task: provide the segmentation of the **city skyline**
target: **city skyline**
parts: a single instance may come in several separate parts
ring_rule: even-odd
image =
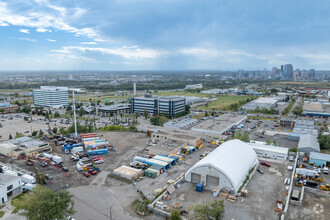
[[[260,70],[290,63],[295,67],[302,69],[330,69],[330,60],[328,36],[330,17],[326,10],[330,4],[324,0],[310,4],[306,1],[296,1],[290,2],[282,1],[270,2],[252,1],[248,6],[242,1],[209,1],[206,5],[201,1],[151,1],[147,0],[135,1],[76,1],[70,2],[62,1],[30,0],[25,2],[15,1],[0,1],[0,31],[1,45],[0,60],[2,64],[0,70],[193,70],[197,69],[226,70]]]

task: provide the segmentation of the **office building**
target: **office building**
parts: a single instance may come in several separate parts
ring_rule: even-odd
[[[48,107],[52,107],[56,108],[60,107],[64,107],[68,105],[68,88],[66,87],[43,86],[42,87],[41,85],[40,89],[34,89],[32,95],[33,93],[33,104],[37,106]]]
[[[162,97],[150,96],[147,96],[143,97],[135,97],[131,99],[131,111],[134,113],[138,113],[143,114],[145,110],[148,114],[155,114],[153,115],[162,114],[167,114],[171,117],[173,117],[177,114],[185,111],[186,99],[184,98],[178,98]]]
[[[3,204],[8,201],[9,198],[12,198],[22,193],[21,184],[21,177],[17,176],[2,174],[1,172],[0,177],[0,196],[1,200],[0,204]]]
[[[105,117],[112,115],[123,113],[130,113],[131,109],[130,105],[128,104],[116,104],[114,105],[106,106],[98,108],[97,111],[99,116],[107,116]]]
[[[17,105],[12,105],[8,102],[3,102],[5,103],[0,103],[0,113],[3,114],[10,113],[14,113],[18,112],[19,109]]]
[[[293,67],[293,65],[291,64],[286,64],[284,65],[283,74],[284,78],[288,79],[292,79],[294,74]]]

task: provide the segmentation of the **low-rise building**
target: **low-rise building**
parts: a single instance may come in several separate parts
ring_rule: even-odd
[[[268,145],[264,142],[254,141],[252,141],[247,144],[250,146],[251,146],[258,156],[261,157],[276,159],[282,160],[286,160],[288,156],[288,153],[289,149],[287,148],[274,146],[272,145]]]
[[[330,167],[330,155],[328,154],[319,153],[315,152],[311,152],[310,154],[309,161],[313,163],[319,167]]]
[[[29,156],[33,157],[42,152],[49,151],[50,147],[48,142],[43,141],[39,140],[29,137],[23,137],[1,142],[0,145],[0,154],[4,154],[3,155],[15,157],[20,156]]]
[[[210,117],[209,119],[203,120],[191,128],[191,130],[212,135],[221,135],[233,128],[242,123],[247,119],[247,115],[237,114],[225,114],[218,117]]]
[[[0,103],[0,114],[16,113],[19,109],[17,105],[16,104],[12,105],[8,102],[3,102],[5,103]]]
[[[17,176],[2,174],[1,172],[0,177],[0,203],[3,204],[8,201],[9,198],[14,197],[18,195],[22,192],[22,188],[21,186],[22,184],[21,177]]]
[[[316,136],[315,135],[307,134],[302,134],[300,137],[300,139],[298,145],[298,152],[304,152],[309,154],[312,152],[320,152],[320,146]]]
[[[275,107],[277,103],[277,102],[281,100],[279,97],[259,97],[259,98],[252,101],[242,106],[243,109],[248,111],[252,111],[256,109],[257,108],[261,109],[263,108],[270,109]]]
[[[116,105],[112,105],[101,107],[100,106],[97,110],[99,116],[104,116],[106,117],[112,115],[117,115],[121,113],[125,113],[123,114],[130,113],[131,111],[131,106],[128,104],[114,104]]]
[[[316,136],[318,135],[318,131],[314,128],[314,123],[313,121],[303,120],[296,120],[294,126],[293,131],[288,133],[288,139],[291,140],[299,141],[301,135],[308,134],[310,134]]]

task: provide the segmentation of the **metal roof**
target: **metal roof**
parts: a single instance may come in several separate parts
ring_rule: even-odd
[[[249,172],[250,168],[254,166],[257,162],[257,155],[251,146],[239,140],[231,140],[224,143],[218,147],[188,170],[186,175],[191,172],[196,168],[201,167],[206,167],[210,166],[214,168],[220,172],[229,179],[235,191],[237,191],[246,177]]]
[[[302,134],[300,137],[300,139],[298,145],[298,151],[303,149],[310,148],[315,151],[318,152],[320,152],[320,146],[316,136],[315,135],[307,134]]]
[[[314,159],[326,161],[330,161],[330,155],[328,154],[319,153],[315,152],[311,152],[310,155],[310,159]]]
[[[288,150],[290,150],[287,148],[274,146],[272,145],[267,145],[265,144],[267,143],[263,142],[253,141],[255,142],[251,142],[247,144],[250,145],[254,150],[258,150],[269,151],[278,153],[287,155],[288,154]]]

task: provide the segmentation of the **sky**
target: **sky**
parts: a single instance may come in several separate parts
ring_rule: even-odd
[[[258,0],[104,0],[0,0],[0,70],[201,70],[236,70],[240,69],[253,70],[270,69],[275,66],[280,67],[281,64],[292,63],[294,68],[307,69],[330,69],[330,9],[330,1],[324,0],[313,1],[305,0],[274,0],[270,1]]]

